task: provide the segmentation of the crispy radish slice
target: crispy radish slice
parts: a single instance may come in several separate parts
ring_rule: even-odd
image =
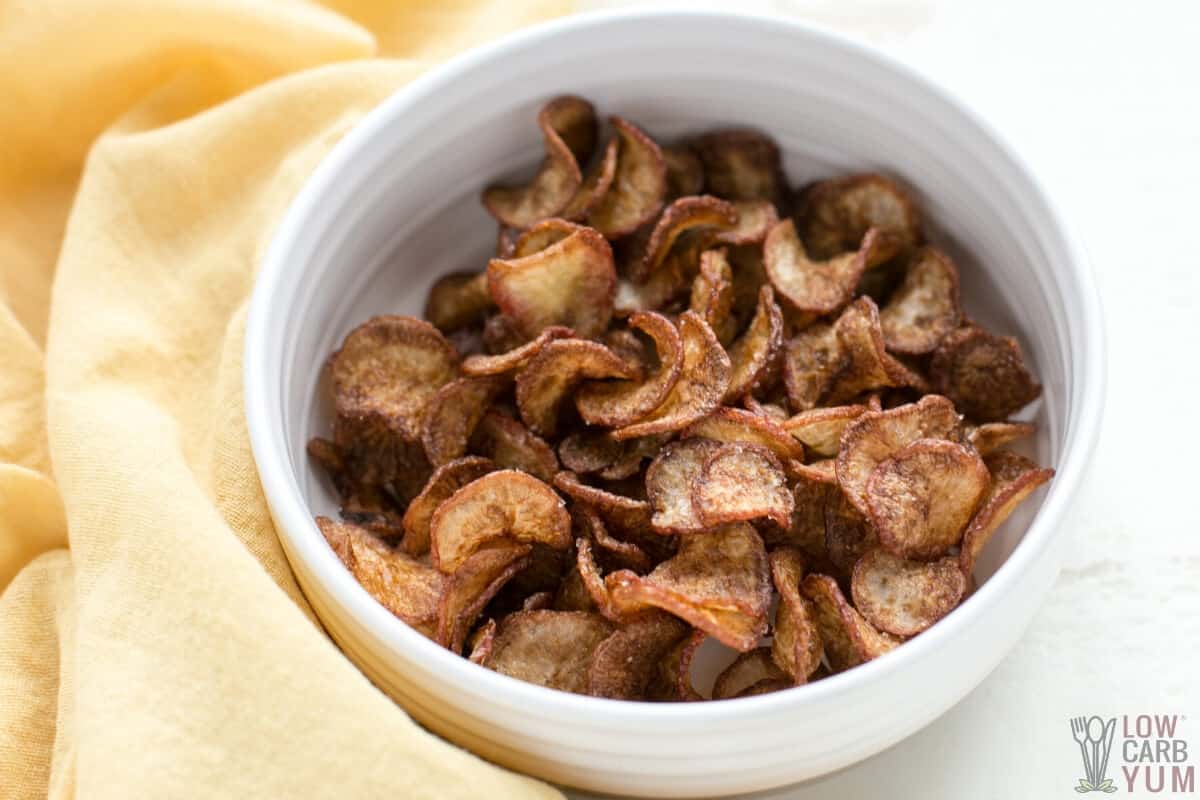
[[[573,517],[579,531],[584,534],[589,545],[593,545],[606,564],[615,564],[622,568],[628,568],[638,572],[648,571],[652,565],[650,558],[643,549],[634,543],[617,539],[610,534],[598,512],[594,508],[577,503],[572,510]]]
[[[976,450],[980,455],[985,457],[1013,442],[1032,436],[1036,431],[1036,425],[1032,423],[1008,421],[984,423],[977,426],[966,426],[966,439]]]
[[[510,258],[523,258],[542,251],[585,227],[555,216],[537,222],[519,235],[514,243]]]
[[[519,186],[491,186],[483,192],[482,201],[488,212],[502,224],[514,228],[523,229],[544,218],[555,216],[567,206],[583,182],[577,153],[589,153],[595,144],[596,124],[594,112],[590,104],[577,97],[562,97],[549,101],[538,113],[538,124],[543,136],[546,154],[537,174],[529,183]]]
[[[526,597],[521,606],[521,610],[538,610],[550,608],[554,598],[554,593],[549,591],[540,591]]]
[[[423,489],[408,506],[403,518],[404,538],[402,544],[405,551],[414,556],[420,556],[430,551],[430,525],[433,516],[438,507],[462,487],[496,469],[496,464],[489,459],[476,456],[468,456],[447,463],[435,470]]]
[[[468,659],[473,663],[484,666],[490,658],[493,649],[497,625],[494,619],[489,619],[471,635],[469,642],[469,654]]]
[[[359,418],[375,416],[386,422],[387,427],[409,441],[418,441],[422,431],[426,404],[435,391],[455,377],[459,359],[455,349],[433,325],[413,317],[386,315],[374,317],[351,331],[330,361],[338,417]]]
[[[775,300],[773,289],[768,285],[763,285],[760,290],[756,312],[747,329],[730,347],[729,354],[732,365],[732,374],[725,400],[731,401],[749,394],[762,386],[769,385],[778,375],[778,362],[782,353],[784,324],[782,312]]]
[[[864,239],[864,246],[856,250],[840,254],[826,261],[816,261],[808,255],[791,219],[786,219],[775,226],[768,235],[764,244],[764,264],[771,285],[789,305],[797,311],[819,314],[829,313],[846,304],[852,296],[860,278],[865,270],[867,245],[873,243]]]
[[[762,244],[769,233],[779,222],[778,211],[773,203],[766,201],[746,201],[733,202],[737,217],[734,228],[717,232],[713,237],[715,242],[733,245],[753,245]]]
[[[966,579],[954,558],[944,558],[929,564],[896,557],[880,547],[865,554],[854,567],[851,582],[851,592],[855,607],[876,629],[900,636],[912,636],[924,631],[959,605],[966,589]]]
[[[599,472],[617,462],[624,456],[625,444],[614,439],[605,431],[596,429],[588,429],[570,434],[561,441],[558,448],[559,460],[565,468],[577,474],[590,474]]]
[[[803,194],[797,216],[802,221],[801,232],[805,242],[817,258],[827,258],[856,248],[868,229],[877,228],[892,241],[897,252],[909,250],[922,242],[919,208],[906,191],[893,181],[879,174],[862,174],[822,181],[807,187]]]
[[[572,338],[552,341],[545,345],[518,374],[516,381],[516,403],[522,419],[530,429],[543,436],[552,436],[557,433],[560,407],[563,401],[578,383],[586,379],[620,378],[633,380],[637,373],[636,369],[598,342]]]
[[[643,282],[664,263],[675,245],[685,233],[691,234],[709,229],[728,229],[733,227],[737,220],[737,211],[732,205],[715,197],[705,195],[682,197],[671,203],[663,212],[649,235],[643,255],[630,265],[630,277],[636,282]]]
[[[424,315],[427,320],[443,332],[450,333],[481,322],[493,305],[485,273],[459,273],[450,274],[438,279],[429,290]]]
[[[598,614],[575,611],[535,610],[514,612],[501,620],[494,639],[490,656],[484,665],[502,674],[549,688],[580,694],[587,693],[588,673],[594,651],[613,631],[613,625]]]
[[[718,675],[714,683],[712,696],[712,700],[721,700],[744,696],[747,691],[766,681],[781,681],[791,684],[787,674],[773,661],[771,647],[758,647],[742,653],[724,670]]]
[[[797,478],[792,488],[794,509],[790,526],[786,528],[773,527],[763,531],[764,540],[769,547],[785,546],[799,550],[806,558],[810,568],[825,570],[829,561],[826,551],[825,505],[830,494],[839,491],[835,485],[816,480],[806,475]]]
[[[594,650],[588,673],[588,695],[625,700],[644,700],[658,673],[659,664],[672,648],[687,636],[690,629],[684,622],[664,612],[652,611],[641,615],[621,625]]]
[[[605,330],[611,317],[616,281],[611,249],[603,236],[591,229],[582,228],[545,249],[523,258],[490,260],[487,270],[490,291],[498,306],[515,324],[519,332],[527,339],[535,337],[548,325],[562,325],[574,329],[580,337],[589,338],[599,335]]]
[[[891,295],[887,304],[880,312],[880,324],[886,346],[890,351],[914,355],[930,353],[936,348],[939,341],[958,327],[962,319],[958,272],[950,258],[936,248],[926,247],[914,254],[902,282]]]
[[[733,298],[732,272],[724,250],[706,250],[701,255],[698,275],[693,282],[689,305],[691,310],[705,320],[717,335],[723,346],[727,344],[735,333],[735,322],[731,317]]]
[[[804,574],[804,559],[798,551],[790,548],[780,548],[770,554],[769,560],[773,583],[779,595],[771,653],[774,661],[796,684],[803,684],[820,668],[823,650],[815,619],[815,611],[810,602],[801,595],[799,586]]]
[[[844,493],[836,490],[826,493],[823,515],[825,530],[824,537],[826,558],[839,577],[848,577],[858,559],[868,551],[877,546],[879,542],[878,534],[868,518],[863,515],[849,502]]]
[[[641,531],[648,527],[650,519],[650,507],[647,502],[606,491],[600,488],[588,485],[579,480],[578,476],[568,471],[561,471],[554,478],[553,483],[556,488],[577,502],[592,508],[606,521],[621,531]]]
[[[1041,388],[1033,378],[1025,363],[1015,338],[997,336],[972,325],[953,332],[942,339],[934,353],[930,367],[931,379],[935,390],[950,398],[967,417],[982,422],[1001,420],[1036,399],[1041,394]]]
[[[893,387],[911,387],[923,392],[926,387],[924,379],[887,353],[883,341],[877,306],[869,297],[860,297],[846,308],[834,324],[834,330],[838,339],[841,361],[840,369],[835,373],[823,399],[828,406],[846,403],[871,390]]]
[[[847,426],[869,410],[865,405],[846,405],[803,411],[789,418],[782,423],[783,428],[804,445],[806,451],[818,456],[829,457],[836,456],[842,434]]]
[[[472,355],[463,360],[461,367],[463,374],[477,377],[503,374],[516,371],[529,362],[545,345],[554,340],[574,337],[572,329],[561,326],[548,326],[537,337],[512,350],[495,355]]]
[[[701,194],[704,184],[704,175],[703,166],[698,156],[686,144],[677,146],[665,146],[661,148],[667,171],[667,197],[668,201],[681,197]]]
[[[924,438],[935,438],[956,440],[959,432],[960,419],[952,403],[943,396],[930,395],[913,404],[907,404],[886,411],[865,413],[846,428],[843,433],[836,463],[837,478],[848,500],[863,514],[867,514],[866,486],[868,478],[875,466],[912,442]]]
[[[422,442],[426,456],[432,466],[437,467],[461,457],[467,452],[468,440],[482,416],[505,385],[505,380],[497,377],[463,377],[442,386],[430,399]]]
[[[489,410],[482,418],[476,427],[470,442],[471,451],[491,459],[499,468],[520,470],[546,482],[551,481],[558,470],[559,464],[553,450],[546,442],[513,418],[494,410]]]
[[[433,638],[436,631],[438,601],[445,579],[437,571],[401,551],[390,548],[359,526],[317,516],[316,523],[327,542],[358,583],[377,601],[394,615],[428,637]]]
[[[563,502],[549,486],[525,473],[512,470],[502,470],[487,474],[460,489],[438,508],[431,521],[432,564],[443,573],[453,573],[473,553],[489,542],[505,539],[526,543],[539,542],[557,550],[564,550],[571,545],[570,519]]]
[[[774,422],[781,423],[788,419],[788,412],[782,405],[772,402],[763,402],[756,399],[751,395],[748,395],[743,398],[743,404],[746,410],[759,416],[764,417]]]
[[[610,239],[615,239],[632,233],[653,219],[663,206],[667,188],[667,174],[665,161],[661,149],[651,138],[633,124],[620,117],[613,116],[611,122],[620,140],[615,177],[609,190],[599,200],[587,217],[588,224]]]
[[[711,413],[720,403],[728,387],[731,371],[730,360],[711,329],[700,317],[689,311],[682,314],[679,320],[679,332],[683,345],[682,371],[666,398],[650,415],[633,424],[619,428],[613,432],[614,438],[625,439],[678,430]]]
[[[529,564],[531,545],[502,540],[473,553],[447,580],[439,600],[437,642],[453,652],[461,654],[468,633],[483,608],[510,579]]]
[[[398,422],[373,413],[361,416],[339,415],[334,420],[333,441],[339,453],[344,471],[344,480],[354,493],[384,492],[396,504],[403,506],[418,493],[432,471],[419,439],[419,428],[415,430],[417,437],[410,440],[408,428],[401,430]]]
[[[817,323],[800,332],[786,345],[784,359],[784,382],[787,389],[789,403],[794,411],[806,411],[815,408],[826,392],[841,364],[841,351],[837,335],[832,324]]]
[[[815,461],[810,464],[792,465],[792,471],[798,476],[820,483],[834,485],[838,484],[836,473],[836,459],[831,458]]]
[[[781,163],[780,151],[773,139],[758,131],[746,129],[731,129],[711,132],[697,138],[691,145],[703,164],[706,187],[712,193],[729,201],[749,201],[760,200],[777,203],[783,199],[787,189]]]
[[[833,672],[840,672],[883,655],[901,643],[902,639],[876,629],[855,609],[846,600],[836,581],[828,575],[810,574],[801,581],[801,594],[812,603],[816,626],[823,644],[825,656]]]
[[[619,315],[647,311],[659,311],[674,305],[674,301],[687,289],[686,278],[676,269],[663,268],[651,275],[645,284],[637,284],[625,278],[619,278],[614,303],[614,311]],[[677,263],[673,260],[668,266],[677,267]]]
[[[645,481],[647,494],[653,513],[650,523],[655,532],[663,534],[693,532],[705,529],[694,502],[691,488],[694,481],[700,474],[706,459],[721,447],[720,443],[704,438],[685,438],[665,446],[647,469]]]
[[[629,317],[629,326],[645,333],[654,341],[658,363],[646,364],[647,377],[643,380],[588,383],[580,387],[575,396],[576,407],[587,424],[617,427],[628,425],[645,417],[664,404],[678,380],[683,369],[685,357],[684,344],[679,330],[666,317],[654,312],[638,312]]]
[[[680,537],[679,551],[644,577],[622,570],[606,576],[606,585],[616,606],[628,613],[645,606],[659,607],[681,618],[727,645],[741,651],[752,649],[766,630],[771,591],[765,548],[753,527],[746,523],[736,523],[713,531],[688,534]]]
[[[691,668],[696,652],[707,638],[707,634],[699,630],[694,629],[667,651],[658,664],[658,674],[649,691],[649,699],[663,701],[696,701],[705,699],[694,687],[691,675]]]
[[[865,484],[869,516],[884,548],[895,555],[905,558],[927,561],[941,557],[959,542],[989,484],[989,473],[984,463],[973,450],[957,443],[935,439],[920,439],[908,445],[874,468]]]
[[[583,220],[593,211],[612,186],[616,176],[617,162],[619,151],[619,139],[611,138],[608,142],[600,160],[584,175],[582,184],[565,208],[561,212],[563,218],[570,220]]]
[[[991,476],[989,486],[978,511],[972,519],[963,537],[959,558],[960,568],[967,577],[972,574],[976,560],[990,538],[1011,514],[1033,491],[1053,477],[1055,470],[1040,467],[1032,461],[1009,451],[1000,450],[984,459]]]
[[[741,409],[721,407],[710,415],[688,427],[682,434],[684,438],[693,436],[703,437],[723,443],[742,443],[764,447],[783,463],[804,457],[804,448],[777,423],[770,419]]]

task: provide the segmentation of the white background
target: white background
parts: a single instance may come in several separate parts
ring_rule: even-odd
[[[1067,719],[1074,715],[1183,714],[1178,733],[1190,741],[1189,757],[1200,781],[1200,414],[1200,8],[1200,2],[1039,2],[1035,0],[793,0],[789,2],[739,1],[742,10],[798,17],[866,40],[953,90],[993,122],[1042,177],[1089,249],[1105,309],[1110,357],[1106,421],[1092,470],[1067,524],[1076,543],[1052,593],[1020,644],[984,683],[944,717],[894,748],[831,777],[761,796],[762,800],[984,798],[1020,799],[1127,796],[1119,768],[1109,767],[1121,793],[1077,795],[1072,789],[1083,770]],[[585,0],[581,10],[627,4]]]

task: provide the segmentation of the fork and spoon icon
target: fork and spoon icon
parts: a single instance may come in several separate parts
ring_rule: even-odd
[[[1110,793],[1115,792],[1117,788],[1110,779],[1105,778],[1115,727],[1116,717],[1110,718],[1106,723],[1098,716],[1089,717],[1073,717],[1070,722],[1074,739],[1079,745],[1086,775],[1074,789],[1080,793],[1099,791]]]

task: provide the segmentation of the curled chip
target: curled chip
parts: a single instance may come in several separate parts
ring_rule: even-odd
[[[1036,427],[1033,423],[1005,421],[985,423],[975,426],[966,426],[965,431],[967,440],[976,450],[980,455],[985,457],[1011,443],[1032,436],[1036,431]]]
[[[736,321],[731,317],[733,298],[732,272],[724,250],[707,250],[702,253],[700,258],[699,273],[693,283],[689,304],[690,309],[702,318],[716,334],[723,345],[727,344],[735,332]]]
[[[683,433],[683,437],[702,437],[724,443],[743,443],[764,447],[783,463],[804,458],[804,448],[778,424],[770,418],[740,409],[728,407],[720,407],[713,413],[689,426]]]
[[[878,464],[871,473],[866,484],[866,493],[869,515],[883,546],[894,555],[917,560],[930,560],[944,556],[951,547],[958,544],[969,521],[988,487],[989,473],[984,463],[974,451],[960,444],[936,439],[919,439]]]
[[[713,700],[721,700],[744,696],[747,691],[767,681],[782,681],[791,685],[788,675],[773,660],[771,647],[758,647],[742,653],[715,678],[712,694]]]
[[[841,364],[826,391],[824,402],[833,405],[848,402],[871,390],[893,387],[911,387],[921,390],[925,387],[925,380],[887,353],[883,341],[877,306],[870,298],[865,296],[857,299],[846,308],[834,324],[841,357]]]
[[[673,200],[680,197],[698,195],[702,192],[704,184],[704,172],[699,157],[686,145],[666,146],[661,148],[667,172],[667,201]]]
[[[433,396],[429,403],[422,443],[428,460],[435,468],[465,455],[471,434],[489,406],[504,386],[503,380],[495,377],[463,377],[455,380],[441,387]]]
[[[615,438],[624,439],[682,429],[692,422],[709,414],[719,405],[728,385],[731,372],[730,360],[713,332],[701,318],[689,311],[682,314],[679,320],[679,332],[683,345],[683,354],[680,374],[664,401],[646,417],[632,424],[619,428],[613,432]]]
[[[705,195],[681,197],[670,204],[663,212],[649,235],[642,258],[632,263],[629,276],[637,282],[643,282],[664,263],[675,245],[683,235],[714,228],[732,228],[737,220],[737,211],[732,205],[715,197]]]
[[[641,380],[586,383],[576,393],[576,407],[587,424],[614,427],[625,426],[643,418],[664,404],[680,377],[685,361],[684,343],[679,330],[665,316],[652,312],[638,312],[629,317],[630,328],[642,331],[654,341],[657,361],[644,365],[648,376]]]
[[[402,544],[405,551],[414,556],[421,556],[430,550],[430,524],[435,511],[460,488],[494,470],[496,466],[490,459],[473,456],[468,456],[447,463],[435,470],[423,489],[410,503],[403,517],[404,538]]]
[[[494,305],[488,289],[486,273],[474,273],[453,273],[438,279],[429,290],[425,310],[425,317],[441,331],[448,333],[479,323]]]
[[[619,480],[630,477],[638,472],[644,459],[652,457],[657,453],[664,441],[663,437],[645,437],[638,439],[620,441],[613,439],[606,431],[587,429],[567,435],[559,444],[559,457],[565,468],[578,474],[595,474],[606,480]]]
[[[518,370],[526,364],[549,342],[558,339],[573,337],[574,333],[571,329],[561,326],[550,326],[543,329],[537,337],[514,349],[497,355],[472,355],[463,360],[460,368],[464,374],[470,376],[483,376],[500,375]]]
[[[958,327],[962,319],[958,273],[952,261],[943,252],[926,246],[914,254],[901,284],[892,294],[887,304],[880,312],[880,324],[886,346],[891,352],[919,355],[932,352],[943,338]]]
[[[782,423],[782,427],[803,444],[807,451],[817,456],[830,457],[837,455],[841,436],[847,426],[869,410],[865,405],[847,405],[813,409],[801,412],[789,418]]]
[[[594,651],[614,630],[613,625],[598,614],[576,611],[536,610],[512,612],[500,621],[489,656],[484,665],[502,674],[549,688],[581,694],[587,693],[588,673]]]
[[[770,232],[779,222],[779,213],[772,202],[747,200],[732,203],[738,216],[733,228],[715,233],[713,237],[715,242],[733,245],[755,245],[763,243]]]
[[[764,540],[769,547],[788,547],[797,549],[806,557],[809,568],[827,572],[825,512],[826,500],[830,493],[838,491],[835,485],[814,479],[808,475],[799,475],[792,487],[794,510],[790,526],[786,528],[773,527],[762,531]]]
[[[787,191],[786,182],[781,163],[780,150],[772,138],[758,131],[747,129],[733,129],[712,132],[696,138],[691,145],[702,162],[707,189],[717,196],[730,201],[746,201],[761,200],[777,204],[782,201]]]
[[[815,623],[815,612],[810,602],[801,595],[799,587],[804,571],[804,560],[799,552],[790,548],[779,548],[771,553],[769,559],[773,583],[780,598],[777,610],[771,652],[774,661],[790,678],[794,684],[803,684],[820,668],[823,652],[822,643]]]
[[[584,176],[581,186],[561,213],[563,217],[569,220],[581,220],[586,218],[596,207],[610,189],[616,177],[617,162],[619,151],[619,140],[615,137],[610,139],[606,145],[601,158]]]
[[[871,522],[850,503],[843,492],[834,490],[826,493],[823,514],[825,533],[825,555],[839,577],[848,576],[859,558],[879,543],[878,534]]]
[[[525,257],[506,260],[492,258],[487,267],[489,289],[496,303],[526,339],[534,338],[548,325],[563,325],[574,329],[579,336],[586,338],[597,336],[605,330],[611,317],[616,281],[611,249],[604,237],[590,229],[583,228],[545,249]]]
[[[560,467],[553,450],[546,442],[513,418],[494,410],[488,410],[476,426],[470,442],[472,451],[493,461],[500,468],[520,470],[546,482],[551,481]]]
[[[786,219],[772,228],[764,243],[764,262],[766,273],[773,288],[796,311],[819,315],[836,311],[851,300],[861,277],[865,271],[883,262],[891,255],[877,230],[868,230],[857,249],[837,255],[823,261],[814,259],[808,255],[791,219]]]
[[[606,562],[618,564],[622,568],[628,568],[638,572],[648,571],[652,566],[650,558],[643,549],[634,543],[617,539],[609,533],[598,512],[592,507],[577,503],[572,512],[578,527],[587,537],[577,539],[577,548],[581,541],[590,548],[592,543],[604,558]]]
[[[741,442],[723,445],[707,457],[699,475],[692,484],[693,501],[701,522],[707,527],[738,521],[768,519],[783,527],[789,526],[793,508],[793,497],[779,461],[766,448]]]
[[[635,378],[636,370],[602,344],[584,339],[557,339],[546,344],[516,376],[516,402],[522,419],[531,430],[543,435],[552,435],[557,433],[560,407],[570,391],[580,382],[586,379],[621,378],[628,379]]]
[[[438,643],[456,653],[461,653],[469,630],[484,607],[515,574],[528,566],[531,545],[503,540],[475,551],[446,581],[439,600],[437,638]]]
[[[633,124],[615,115],[610,120],[620,140],[615,176],[611,186],[602,196],[587,216],[587,223],[611,240],[632,233],[655,217],[663,206],[667,188],[667,171],[662,151],[653,140]]]
[[[327,542],[358,583],[377,601],[394,615],[429,638],[433,638],[436,631],[438,602],[445,578],[435,570],[405,553],[388,547],[362,528],[353,524],[333,521],[325,517],[316,517],[316,523]]]
[[[649,525],[650,515],[650,507],[646,501],[620,495],[583,483],[573,472],[563,471],[555,475],[553,483],[556,488],[574,500],[592,508],[605,520],[621,531],[642,531]]]
[[[562,551],[571,545],[570,518],[561,499],[548,485],[524,473],[512,470],[502,470],[486,474],[460,489],[438,508],[431,521],[432,563],[444,573],[452,573],[474,552],[492,540],[505,539],[528,543],[538,542]]]
[[[968,417],[981,422],[1001,420],[1036,399],[1042,391],[1025,365],[1019,346],[1014,338],[995,336],[973,325],[956,330],[943,338],[934,352],[930,367],[931,380],[935,390],[945,395]]]
[[[338,417],[359,418],[374,416],[386,422],[387,427],[411,441],[418,441],[422,431],[425,406],[432,394],[456,376],[459,354],[433,325],[411,317],[386,315],[375,317],[351,331],[330,361]]]
[[[864,555],[853,568],[851,591],[855,607],[878,630],[904,637],[915,635],[925,630],[954,609],[962,599],[966,588],[966,579],[954,558],[944,558],[928,564],[899,558],[879,547]]]
[[[552,217],[537,222],[519,235],[513,244],[512,253],[508,258],[523,258],[542,251],[585,227],[561,218]]]
[[[692,628],[689,633],[668,650],[658,663],[658,673],[648,692],[650,699],[665,701],[696,701],[704,699],[694,686],[691,673],[692,665],[696,652],[707,638],[707,633]]]
[[[816,323],[802,331],[786,344],[784,362],[784,381],[787,389],[789,402],[794,410],[803,411],[816,408],[841,365],[841,353],[837,335],[832,324]]]
[[[876,466],[910,443],[923,438],[956,439],[959,427],[960,419],[952,403],[944,397],[932,395],[923,398],[917,403],[904,405],[884,411],[864,413],[844,430],[836,463],[837,479],[850,502],[863,514],[868,514],[866,487],[868,478]]]
[[[588,673],[588,695],[627,700],[644,700],[658,673],[659,664],[672,648],[688,634],[690,628],[679,619],[663,612],[649,611],[621,625],[594,649]]]
[[[902,639],[876,629],[855,609],[848,603],[834,578],[825,575],[809,574],[801,581],[801,594],[811,602],[817,629],[822,642],[826,659],[834,672],[839,672],[881,656],[901,643]]]
[[[1041,468],[1031,461],[1010,451],[1001,450],[991,454],[984,460],[990,474],[990,483],[978,510],[972,519],[963,537],[959,557],[960,568],[965,576],[972,575],[976,559],[990,538],[1016,508],[1037,488],[1054,476],[1054,470]]]
[[[645,606],[655,606],[674,614],[729,646],[740,651],[752,649],[766,630],[771,591],[765,548],[753,527],[746,523],[736,523],[711,531],[681,535],[678,553],[659,565],[645,577],[623,570],[606,576],[606,585],[616,607],[629,613]]]
[[[469,660],[473,663],[483,666],[491,657],[497,626],[494,619],[489,619],[471,635],[469,642]]]
[[[521,606],[521,610],[538,610],[550,608],[554,599],[554,593],[547,591],[540,591],[526,597]]]
[[[699,475],[708,456],[720,448],[722,444],[705,438],[685,438],[665,446],[647,469],[645,481],[647,494],[653,513],[649,523],[656,532],[664,534],[700,531],[705,527],[700,518],[692,494],[692,484]]]
[[[779,403],[773,402],[763,402],[756,399],[751,395],[746,395],[743,399],[743,404],[746,410],[775,422],[781,423],[788,419],[788,413],[784,406]]]
[[[828,258],[840,253],[857,248],[866,231],[871,228],[879,229],[893,244],[897,251],[909,250],[919,244],[922,238],[920,217],[916,204],[897,183],[880,174],[861,174],[818,182],[805,189],[796,216],[802,220],[801,232],[805,242],[817,258]]]
[[[782,313],[774,297],[774,292],[770,285],[763,285],[760,290],[756,312],[745,332],[733,344],[729,351],[732,367],[731,379],[726,394],[727,402],[742,397],[771,382],[778,376],[778,361],[782,351],[784,326]]]
[[[546,154],[537,174],[529,183],[521,186],[497,186],[485,189],[482,198],[485,209],[503,225],[523,229],[543,218],[554,216],[565,208],[582,185],[579,156],[587,157],[594,146],[596,134],[596,119],[591,104],[577,97],[566,96],[554,99],[542,107],[537,118],[543,136]]]

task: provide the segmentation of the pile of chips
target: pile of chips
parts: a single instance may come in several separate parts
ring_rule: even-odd
[[[1014,508],[1054,474],[1004,447],[1034,432],[1032,424],[1007,419],[1041,393],[1014,339],[989,333],[962,313],[955,263],[924,240],[919,208],[904,188],[881,174],[863,174],[817,181],[795,192],[787,185],[776,143],[756,130],[722,130],[666,147],[618,116],[603,148],[595,111],[588,101],[571,96],[552,99],[537,116],[547,155],[526,184],[486,188],[482,202],[500,224],[497,252],[481,273],[445,275],[431,288],[424,320],[393,315],[372,318],[351,332],[329,362],[336,403],[333,437],[309,444],[341,497],[341,521],[317,518],[325,538],[360,584],[398,618],[453,652],[501,673],[552,688],[611,699],[704,700],[691,677],[692,658],[707,638],[735,651],[710,692],[712,700],[760,694],[806,683],[873,659],[937,623],[971,591],[974,560]]]

